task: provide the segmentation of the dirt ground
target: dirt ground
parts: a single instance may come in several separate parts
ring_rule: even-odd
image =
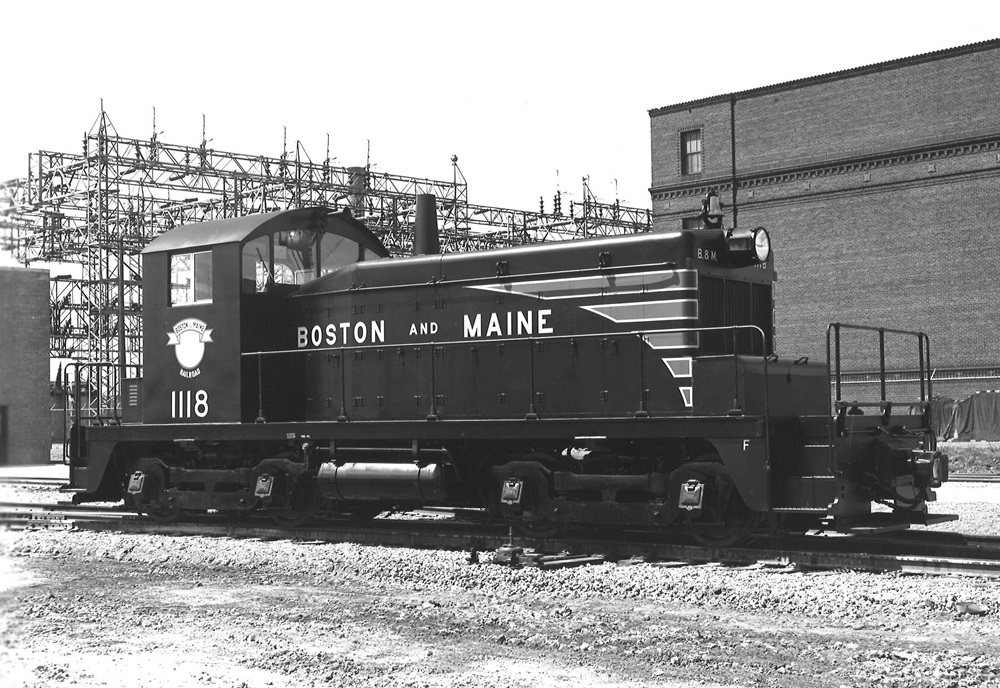
[[[336,545],[42,532],[33,534],[0,533],[0,684],[8,688],[62,686],[215,686],[237,688],[309,686],[704,686],[1000,686],[1000,663],[995,656],[1000,630],[995,611],[979,616],[958,613],[947,592],[991,598],[994,583],[842,573],[778,573],[712,570],[705,567],[606,566],[551,572],[467,563],[460,554]],[[845,588],[870,599],[871,610],[828,600]],[[916,597],[903,595],[916,581]]]
[[[608,565],[547,572],[468,563],[463,553],[363,547],[357,545],[40,530],[22,532],[0,531],[0,687],[123,686],[134,688],[217,686],[224,688],[327,686],[509,688],[521,686],[809,686],[817,688],[852,686],[961,688],[1000,685],[1000,584],[984,579],[700,566]],[[949,485],[935,511],[960,513],[963,532],[1000,533],[1000,494],[994,485]],[[27,487],[5,498],[49,499],[51,488]]]

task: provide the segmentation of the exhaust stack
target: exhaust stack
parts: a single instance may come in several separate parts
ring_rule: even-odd
[[[412,256],[440,253],[438,229],[436,211],[436,198],[434,194],[417,194],[416,199],[416,214],[414,228],[414,238],[412,252]]]

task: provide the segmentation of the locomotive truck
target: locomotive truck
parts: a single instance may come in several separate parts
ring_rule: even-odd
[[[756,532],[900,528],[952,518],[929,515],[926,507],[947,475],[947,457],[938,452],[929,422],[930,370],[926,335],[869,328],[883,343],[886,333],[915,338],[919,349],[920,397],[901,403],[887,399],[883,365],[881,399],[865,403],[842,400],[840,334],[849,325],[832,325],[827,336],[835,348],[825,363],[775,355],[773,338],[773,258],[767,230],[708,228],[542,243],[473,252],[439,253],[434,197],[419,196],[412,257],[392,258],[380,240],[349,212],[313,207],[180,226],[154,239],[143,251],[143,376],[125,381],[120,421],[96,423],[78,417],[70,446],[71,488],[76,502],[119,500],[154,519],[171,520],[186,512],[258,513],[290,525],[324,517],[367,518],[386,510],[438,506],[475,508],[526,533],[539,535],[584,526],[683,533],[714,543]]]

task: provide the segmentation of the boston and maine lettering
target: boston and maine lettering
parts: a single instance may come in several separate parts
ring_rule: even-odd
[[[374,321],[369,322],[355,322],[329,323],[324,326],[316,325],[309,327],[300,325],[297,329],[297,348],[343,345],[356,345],[385,343],[385,320]]]
[[[552,311],[548,309],[534,311],[517,311],[485,314],[464,315],[463,332],[463,338],[473,338],[511,336],[541,334],[553,334],[553,328],[547,323]]]
[[[462,339],[486,339],[496,337],[548,335],[555,333],[549,320],[552,314],[550,309],[463,314]],[[314,348],[338,346],[354,346],[386,343],[386,320],[332,323],[300,326],[296,328],[296,348]],[[456,336],[447,334],[448,327],[433,321],[401,324],[406,337],[429,336],[448,339]],[[390,338],[393,342],[404,335],[402,331]]]

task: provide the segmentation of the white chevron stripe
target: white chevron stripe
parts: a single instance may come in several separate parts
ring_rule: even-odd
[[[673,321],[678,320],[696,320],[698,316],[697,308],[698,304],[697,299],[675,299],[658,301],[642,301],[625,303],[603,304],[580,306],[584,309],[606,318],[616,323]]]
[[[658,350],[683,349],[690,349],[697,348],[699,344],[698,332],[679,331],[677,332],[664,332],[645,335],[644,338],[648,346],[653,349]]]
[[[682,357],[680,358],[663,358],[662,360],[669,370],[673,377],[678,378],[688,378],[692,377],[692,357]]]
[[[474,289],[500,293],[534,297],[546,300],[567,299],[578,299],[594,297],[693,290],[697,288],[698,274],[696,270],[666,270],[619,274],[606,274],[563,278],[521,281],[501,282],[493,284],[470,286]]]
[[[675,379],[679,378],[691,380],[693,383],[693,359],[690,357],[677,357],[675,358],[663,358],[661,359],[667,367],[671,374]],[[693,408],[693,385],[677,386],[686,408]]]

